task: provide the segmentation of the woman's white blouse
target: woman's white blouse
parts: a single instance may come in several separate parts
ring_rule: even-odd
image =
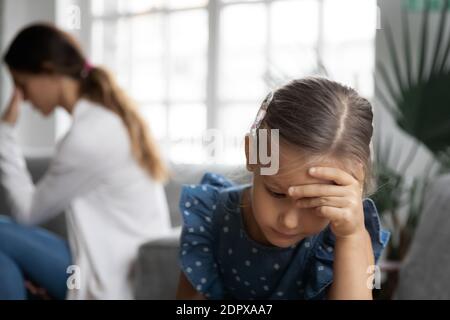
[[[15,140],[13,126],[0,122],[0,180],[6,192],[13,215],[19,223],[31,225],[38,224],[65,210],[73,266],[67,273],[71,276],[67,299],[133,299],[132,283],[133,279],[133,268],[139,246],[143,243],[166,234],[170,229],[170,220],[166,198],[162,184],[154,181],[138,164],[132,155],[129,137],[125,126],[117,115],[103,107],[81,99],[74,108],[72,126],[66,135],[58,142],[54,156],[46,173],[37,185],[33,184],[22,154]]]

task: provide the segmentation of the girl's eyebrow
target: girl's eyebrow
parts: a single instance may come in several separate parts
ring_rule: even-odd
[[[284,189],[276,180],[272,179],[266,177],[264,182],[269,185],[272,186],[274,186],[280,189]]]
[[[305,183],[292,185],[287,186],[286,188],[282,186],[279,182],[272,178],[272,180],[270,177],[266,177],[264,181],[265,184],[270,186],[279,188],[281,190],[287,190],[292,186],[305,186],[313,184],[333,184],[335,185],[334,181],[323,180],[319,180],[312,182]]]

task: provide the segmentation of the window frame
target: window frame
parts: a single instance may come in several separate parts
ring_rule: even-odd
[[[205,130],[219,128],[221,108],[226,108],[228,104],[239,103],[247,104],[254,101],[239,99],[232,99],[220,100],[219,90],[220,84],[220,65],[221,61],[220,50],[221,16],[224,8],[237,5],[254,4],[264,4],[268,26],[267,28],[265,46],[265,74],[272,74],[270,68],[272,60],[271,56],[273,44],[271,40],[271,4],[282,2],[294,2],[302,0],[232,0],[225,2],[218,0],[209,0],[205,6],[195,6],[183,8],[155,8],[134,13],[113,13],[101,15],[93,15],[90,0],[66,0],[73,1],[80,7],[82,14],[81,20],[83,28],[78,31],[78,35],[82,40],[87,52],[92,56],[92,27],[95,21],[102,20],[115,20],[162,13],[166,17],[174,13],[202,9],[206,10],[208,31],[207,40],[207,50],[205,94],[205,99],[197,102],[204,103],[206,110],[206,125]],[[325,0],[315,0],[318,4],[318,19],[317,23],[318,35],[314,46],[316,65],[317,70],[322,70],[325,47],[324,39],[325,29],[324,12]],[[165,109],[165,131],[160,142],[169,147],[171,141],[170,128],[170,117],[171,105],[183,101],[172,101],[169,96],[169,90],[165,89],[163,100],[138,101],[143,104],[161,104]],[[267,91],[272,89],[270,84],[265,81]],[[166,83],[171,80],[167,74]],[[169,68],[167,60],[164,68]]]

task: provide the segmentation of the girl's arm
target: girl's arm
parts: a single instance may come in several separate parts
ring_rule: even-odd
[[[183,300],[205,300],[204,296],[194,289],[190,282],[187,279],[183,272],[180,272],[179,282],[176,297],[176,299]]]
[[[365,218],[362,198],[364,175],[363,165],[359,162],[353,175],[339,168],[327,167],[309,168],[309,175],[327,181],[335,182],[331,184],[316,184],[291,187],[289,191],[290,195],[298,198],[297,205],[303,208],[315,208],[316,214],[330,221],[330,228],[336,238],[334,254],[333,275],[333,283],[327,294],[329,299],[372,299],[372,289],[368,284],[370,275],[368,271],[370,266],[375,265],[370,236],[365,227]]]
[[[363,233],[347,237],[337,238],[336,241],[334,254],[335,254],[333,267],[334,271],[333,282],[327,294],[327,299],[343,299],[347,300],[354,299],[367,300],[372,300],[372,290],[369,286],[369,281],[370,274],[368,273],[369,267],[374,265],[374,259],[370,237],[367,231]]]

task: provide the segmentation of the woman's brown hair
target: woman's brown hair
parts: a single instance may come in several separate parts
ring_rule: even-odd
[[[165,181],[168,176],[168,172],[158,151],[157,146],[150,133],[147,125],[138,112],[136,106],[132,101],[118,85],[113,77],[106,69],[96,66],[90,67],[77,41],[69,34],[49,24],[34,24],[22,29],[12,42],[4,57],[4,61],[10,69],[33,74],[52,73],[68,76],[80,82],[80,96],[99,104],[117,114],[122,120],[128,132],[131,143],[132,154],[140,165],[156,180]]]
[[[362,163],[365,174],[364,188],[366,195],[372,187],[371,170],[371,150],[370,146],[373,130],[373,116],[371,104],[368,100],[362,97],[352,88],[324,78],[316,77],[309,77],[292,81],[275,91],[261,125],[263,127],[279,130],[280,143],[284,142],[310,155],[317,156],[329,156],[339,159],[353,160]]]

